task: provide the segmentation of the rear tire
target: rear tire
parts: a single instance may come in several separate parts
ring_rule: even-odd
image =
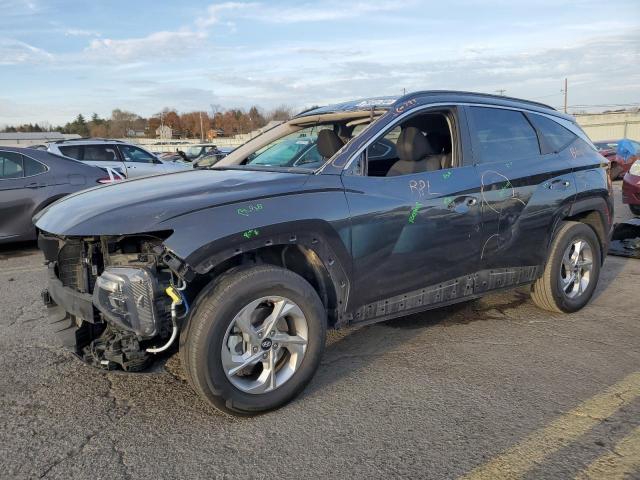
[[[558,230],[552,243],[543,275],[531,287],[531,298],[538,307],[550,311],[564,313],[570,313],[579,310],[585,306],[592,296],[598,281],[601,263],[601,245],[594,231],[588,226],[579,222],[564,222]]]
[[[640,216],[640,205],[629,205],[629,207],[633,215],[638,216]]]
[[[283,406],[301,392],[312,378],[319,365],[325,342],[326,328],[326,311],[317,293],[307,281],[293,272],[276,266],[262,265],[229,273],[203,290],[197,300],[188,324],[181,334],[181,354],[189,383],[211,405],[224,412],[237,415],[253,415]]]

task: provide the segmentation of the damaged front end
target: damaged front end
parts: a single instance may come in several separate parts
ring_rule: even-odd
[[[139,235],[76,237],[59,237],[42,232],[39,238],[39,247],[44,252],[48,267],[48,287],[43,293],[43,299],[48,308],[50,322],[62,343],[90,365],[106,369],[121,369],[127,371],[140,371],[149,366],[154,354],[166,351],[177,337],[179,318],[188,312],[187,302],[182,292],[186,282],[177,272],[180,261],[163,247],[162,241],[172,232]]]

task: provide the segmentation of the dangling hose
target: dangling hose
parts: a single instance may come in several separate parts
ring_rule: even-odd
[[[189,308],[181,292],[186,288],[186,284],[181,288],[176,288],[172,285],[166,288],[165,293],[172,299],[171,308],[172,332],[170,337],[166,344],[157,348],[150,348],[146,349],[146,352],[151,353],[159,353],[168,349],[173,343],[177,337],[179,328],[178,330],[176,307],[181,304],[185,304],[185,312],[181,318],[183,318],[187,315]]]

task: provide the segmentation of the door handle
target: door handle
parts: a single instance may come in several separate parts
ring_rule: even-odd
[[[35,189],[41,188],[42,185],[39,184],[34,182],[34,183],[27,184],[24,188]]]
[[[476,197],[470,196],[461,196],[463,197],[458,197],[451,201],[447,205],[447,209],[455,211],[459,213],[466,213],[470,207],[475,206],[478,201]]]
[[[549,189],[553,189],[561,187],[563,188],[567,188],[570,186],[570,182],[566,180],[562,179],[558,179],[549,183],[548,186]]]

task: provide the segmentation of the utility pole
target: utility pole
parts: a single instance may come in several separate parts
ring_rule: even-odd
[[[504,96],[504,94],[506,91],[506,89],[499,89],[494,92],[498,93],[500,96]]]
[[[567,78],[565,78],[564,83],[564,90],[562,90],[564,94],[564,113],[567,113],[568,92],[568,82]]]
[[[201,142],[204,142],[204,137],[203,124],[202,113],[200,110],[199,115],[200,119],[201,135]]]

